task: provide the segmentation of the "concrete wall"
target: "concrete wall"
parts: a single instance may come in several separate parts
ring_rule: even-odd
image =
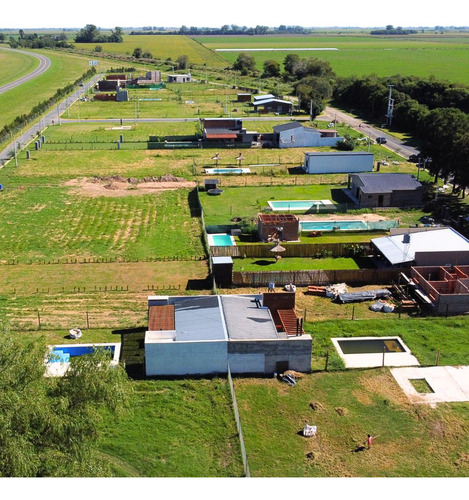
[[[227,341],[201,341],[199,342],[159,342],[149,343],[145,342],[145,364],[147,376],[170,376],[193,375],[223,374],[227,373]]]
[[[266,375],[270,375],[277,371],[278,367],[277,363],[288,363],[288,369],[307,373],[311,371],[312,338],[308,335],[304,335],[297,337],[292,337],[286,340],[236,340],[228,342],[228,359],[232,373],[258,373]]]
[[[431,266],[460,265],[469,265],[469,252],[457,251],[435,252],[430,251],[426,252],[415,252],[415,266]]]
[[[305,155],[304,169],[307,173],[314,174],[341,173],[371,172],[373,168],[374,156],[373,154],[353,154],[355,153],[345,154],[325,153],[322,155]],[[335,140],[338,138],[327,138],[327,140]]]

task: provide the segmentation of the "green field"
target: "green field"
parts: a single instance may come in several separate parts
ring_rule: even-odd
[[[29,113],[35,106],[53,96],[57,90],[64,87],[73,82],[85,73],[89,68],[88,58],[71,54],[62,53],[58,54],[51,51],[36,51],[47,56],[51,61],[51,66],[49,70],[43,74],[24,84],[0,95],[0,109],[2,109],[2,113],[0,117],[0,128],[10,123],[18,116]]]
[[[263,62],[269,58],[282,62],[288,53],[294,53],[297,48],[337,48],[337,51],[296,51],[300,58],[313,57],[329,61],[334,71],[340,76],[362,75],[375,74],[379,76],[389,76],[397,74],[427,77],[433,75],[438,78],[461,83],[469,84],[469,69],[465,63],[469,40],[469,35],[463,33],[458,36],[434,35],[411,35],[403,37],[391,37],[351,34],[340,36],[332,34],[319,36],[250,36],[196,37],[197,41],[213,50],[218,49],[276,48],[287,49],[283,51],[249,52],[255,57],[258,69],[262,69]],[[240,51],[217,52],[231,64],[235,61]]]
[[[29,55],[16,52],[12,52],[5,50],[0,50],[0,64],[2,68],[2,71],[0,75],[0,86],[12,82],[33,71],[38,65],[38,60]]]
[[[175,62],[179,56],[186,55],[190,64],[205,65],[209,67],[222,67],[225,63],[223,58],[192,39],[182,35],[124,35],[124,39],[122,43],[111,43],[99,44],[103,47],[103,52],[115,55],[132,55],[135,48],[140,47],[144,52],[149,51],[155,59],[163,61],[170,59]],[[74,44],[76,50],[80,50],[93,51],[97,43],[81,43],[79,44]]]

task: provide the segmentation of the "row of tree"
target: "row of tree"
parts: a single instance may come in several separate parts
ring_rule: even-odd
[[[311,33],[313,30],[299,26],[290,26],[282,25],[272,28],[267,26],[259,25],[252,27],[225,24],[219,28],[198,27],[192,26],[188,27],[184,25],[176,30],[168,31],[165,27],[147,26],[142,28],[142,30],[135,30],[130,32],[131,35],[138,35],[149,34],[153,35],[176,34],[193,36],[196,35],[251,35],[277,34],[304,34]]]
[[[469,116],[466,111],[469,97],[469,88],[462,86],[457,87],[447,82],[437,81],[433,78],[427,80],[416,77],[403,78],[398,75],[390,78],[382,78],[372,75],[367,77],[338,79],[333,94],[337,101],[375,120],[383,120],[387,112],[389,92],[389,85],[393,85],[392,90],[392,97],[394,101],[392,126],[401,131],[409,133],[421,142],[421,157],[425,159],[429,171],[434,175],[453,179],[454,185],[462,188],[469,185],[469,170],[468,166],[469,150]]]
[[[67,41],[67,35],[63,33],[56,35],[48,34],[44,35],[30,34],[25,34],[23,30],[19,30],[19,37],[17,38],[10,36],[8,42],[11,48],[31,48],[35,49],[50,48],[71,48],[72,46]],[[0,41],[6,41],[5,37],[0,37]]]

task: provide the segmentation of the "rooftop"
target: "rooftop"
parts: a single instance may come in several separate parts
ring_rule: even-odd
[[[421,183],[416,180],[414,176],[410,174],[390,173],[367,173],[363,174],[351,174],[351,178],[359,178],[363,184],[362,191],[363,193],[390,192],[398,190],[416,190],[422,187]]]

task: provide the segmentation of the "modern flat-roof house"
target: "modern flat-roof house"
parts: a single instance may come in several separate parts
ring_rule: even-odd
[[[387,265],[402,267],[411,265],[416,266],[422,266],[469,265],[469,240],[453,229],[448,227],[440,228],[430,228],[392,229],[389,236],[371,239],[371,244],[375,255],[381,257]]]
[[[397,173],[358,173],[356,174],[350,174],[348,178],[348,189],[344,192],[361,208],[390,207],[422,207],[423,189],[421,183],[417,181],[413,175]]]
[[[192,78],[190,73],[188,74],[176,74],[168,75],[167,83],[187,83],[192,81]]]
[[[253,138],[252,133],[247,133],[246,129],[243,128],[242,120],[237,118],[205,118],[203,121],[203,138],[204,142],[223,142],[227,144],[232,143],[244,143],[248,144],[252,143]]]
[[[306,152],[303,169],[310,174],[346,173],[365,172],[372,172],[374,161],[374,157],[373,153],[361,152]],[[343,138],[335,138],[341,140]]]
[[[311,147],[330,146],[336,146],[337,143],[343,141],[343,138],[339,136],[335,130],[320,130],[313,128],[304,126],[298,122],[294,121],[289,123],[278,125],[273,127],[274,135],[274,140],[279,148]]]
[[[295,294],[290,292],[277,292],[261,295],[222,295],[200,296],[152,296],[148,297],[149,325],[144,337],[144,363],[146,376],[173,376],[227,374],[229,368],[232,374],[272,374],[290,369],[302,372],[310,372],[312,341],[311,336],[304,334],[301,323],[294,311]]]

